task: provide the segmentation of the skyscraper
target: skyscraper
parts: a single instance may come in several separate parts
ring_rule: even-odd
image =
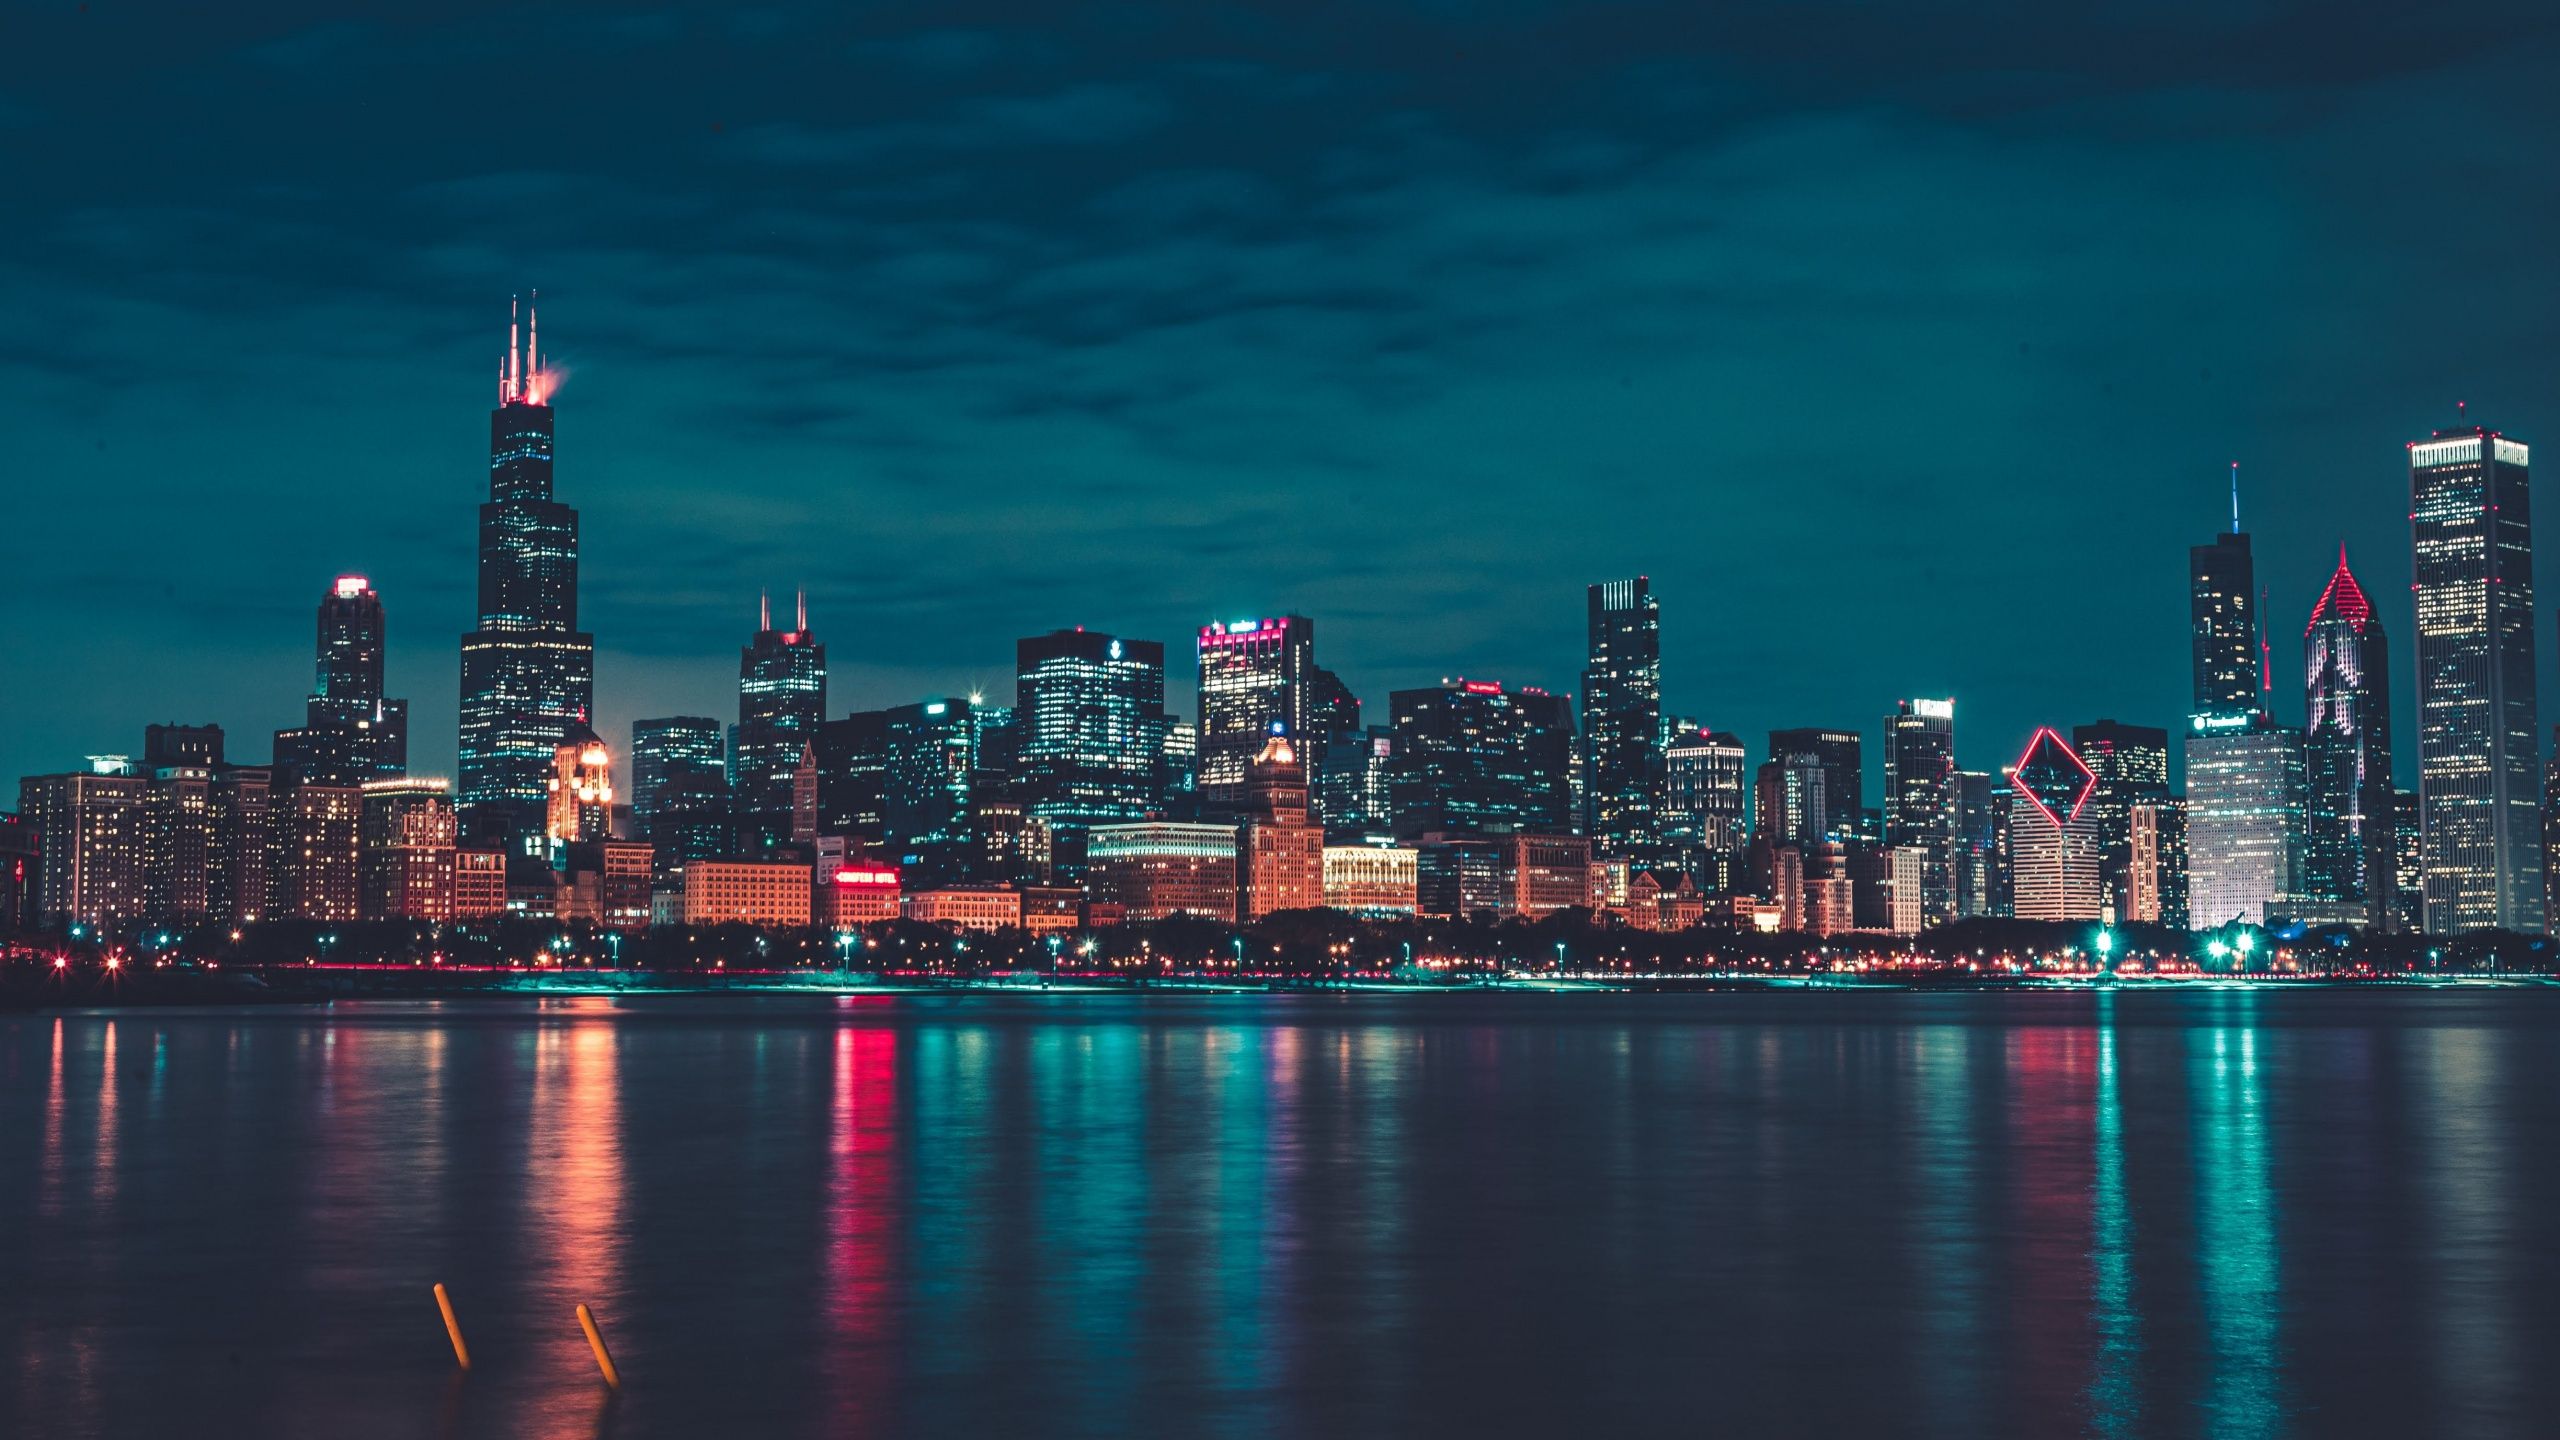
[[[2416,615],[2424,929],[2447,934],[2488,927],[2538,933],[2543,925],[2529,447],[2481,426],[2444,429],[2409,447]]]
[[[381,598],[363,575],[339,576],[318,607],[314,689],[307,699],[305,726],[275,734],[276,767],[320,785],[353,786],[406,773],[407,701],[384,697],[385,613]]]
[[[1287,736],[1275,725],[1250,769],[1238,844],[1241,919],[1250,920],[1278,911],[1315,908],[1323,903],[1323,830],[1311,820],[1305,770]]]
[[[715,718],[679,716],[634,721],[631,742],[631,809],[634,831],[653,846],[652,863],[659,881],[670,881],[689,861],[725,858],[730,853],[732,822],[727,774],[725,727]]]
[[[944,884],[966,876],[973,851],[973,799],[977,777],[977,737],[972,701],[964,697],[944,697],[883,711],[886,749],[881,789],[886,852],[905,869],[911,885]]]
[[[2348,566],[2342,545],[2337,569],[2316,604],[2305,632],[2305,829],[2300,888],[2307,899],[2337,905],[2361,905],[2366,925],[2387,929],[2391,924],[2397,848],[2392,832],[2389,656],[2383,627]]]
[[[2101,917],[2104,901],[2100,885],[2098,827],[2087,806],[2098,782],[2087,763],[2050,727],[2039,729],[2011,773],[2010,839],[2014,913],[2019,919],[2054,921],[2096,920]]]
[[[1204,625],[1198,635],[1200,721],[1197,730],[1196,788],[1205,807],[1230,808],[1242,801],[1249,770],[1278,723],[1292,739],[1293,752],[1313,770],[1320,765],[1323,748],[1336,735],[1358,731],[1358,705],[1339,680],[1314,662],[1314,622],[1303,615],[1281,616]]]
[[[1508,692],[1497,682],[1460,679],[1432,688],[1394,691],[1389,698],[1393,722],[1389,782],[1396,834],[1406,840],[1433,833],[1461,835],[1519,832],[1559,835],[1570,833],[1573,726],[1569,701],[1531,686]]]
[[[1744,745],[1736,736],[1695,729],[1674,739],[1665,751],[1656,815],[1663,847],[1672,864],[1693,877],[1700,889],[1722,894],[1729,885],[1734,862],[1747,840],[1747,795]]]
[[[1954,885],[1955,764],[1952,741],[1952,700],[1915,699],[1898,702],[1896,713],[1886,717],[1886,844],[1895,847],[1913,847],[1921,851],[1920,905],[1922,925],[1933,925],[1955,918]]]
[[[2163,729],[2105,719],[2073,727],[2071,745],[2095,777],[2087,808],[2099,832],[2101,883],[2120,920],[2161,920],[2162,876],[2156,868],[2136,874],[2134,856],[2133,813],[2141,805],[2156,808],[2170,797],[2168,733]],[[2148,849],[2149,863],[2156,867],[2161,854],[2156,838]]]
[[[1163,711],[1164,675],[1162,643],[1121,638],[1078,628],[1018,640],[1015,724],[1019,726],[1020,791],[1029,814],[1049,824],[1062,838],[1092,824],[1142,818],[1162,805],[1164,735],[1170,723]]]
[[[1808,829],[1801,839],[1836,838],[1846,840],[1859,839],[1863,816],[1863,766],[1861,737],[1855,732],[1813,728],[1771,730],[1769,738],[1770,759],[1784,768],[1810,765],[1821,771],[1819,807],[1801,817]]]
[[[2299,891],[2301,839],[2304,819],[2302,733],[2292,726],[2278,726],[2260,713],[2242,716],[2196,715],[2187,749],[2186,838],[2189,916],[2198,929],[2234,923],[2261,924]]]
[[[536,323],[528,310],[522,344],[513,319],[500,374],[499,404],[492,413],[490,499],[479,510],[478,627],[462,639],[458,808],[464,835],[479,844],[540,837],[547,783],[556,749],[573,730],[591,722],[594,639],[577,628],[578,515],[553,497],[553,418],[549,377],[541,370]]]
[[[1583,674],[1582,721],[1585,832],[1603,857],[1649,858],[1659,846],[1659,830],[1654,810],[1662,764],[1660,737],[1660,664],[1658,607],[1645,576],[1587,587],[1587,662]]]
[[[2235,469],[2232,531],[2190,551],[2194,702],[2186,743],[2187,888],[2192,923],[2205,929],[2235,922],[2264,923],[2271,907],[2297,893],[2303,804],[2301,733],[2272,723],[2265,704],[2266,667],[2249,540],[2239,528]]]
[[[2253,563],[2248,535],[2238,531],[2236,499],[2233,531],[2216,535],[2211,544],[2190,547],[2194,713],[2200,714],[2246,714],[2263,710],[2264,677]]]
[[[815,743],[825,707],[825,650],[808,628],[805,600],[798,605],[794,629],[778,630],[772,626],[769,603],[760,604],[759,629],[740,653],[737,745],[730,769],[742,858],[753,859],[792,838],[793,780],[804,751]]]

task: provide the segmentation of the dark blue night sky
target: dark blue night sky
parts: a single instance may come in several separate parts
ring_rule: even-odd
[[[2179,722],[2188,707],[2184,551],[2222,521],[2232,459],[2272,600],[2280,716],[2300,717],[2295,639],[2343,540],[2391,630],[2410,712],[2405,444],[2454,409],[2555,445],[2560,14],[2545,2],[2453,10],[2324,4],[1972,5],[1229,4],[624,6],[18,3],[0,11],[0,608],[0,776],[136,749],[147,720],[220,721],[248,760],[302,711],[315,603],[339,571],[369,573],[391,607],[393,691],[414,701],[417,768],[446,774],[507,295],[540,286],[546,347],[561,363],[559,486],[586,521],[584,620],[597,636],[600,726],[619,746],[638,715],[735,712],[735,660],[762,589],[805,589],[831,661],[831,712],[975,686],[1009,700],[1013,638],[1072,623],[1168,641],[1187,709],[1189,634],[1207,619],[1299,610],[1381,723],[1388,689],[1458,674],[1575,688],[1585,583],[1645,571],[1662,599],[1667,705],[1751,740],[1775,724],[1876,725],[1898,695],[1954,694],[1963,764],[2007,763],[2039,722]],[[2545,517],[2544,613],[2560,593],[2560,519]]]

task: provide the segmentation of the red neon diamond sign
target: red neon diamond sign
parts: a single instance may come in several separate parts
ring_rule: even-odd
[[[2013,785],[2037,805],[2058,829],[2075,819],[2096,786],[2096,777],[2079,755],[2050,727],[2039,728],[2014,770]]]

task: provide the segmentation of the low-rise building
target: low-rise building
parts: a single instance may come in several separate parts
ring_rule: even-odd
[[[1417,851],[1412,847],[1361,845],[1327,845],[1322,851],[1324,905],[1368,918],[1407,918],[1416,914],[1418,882]]]
[[[812,870],[806,865],[729,861],[698,860],[687,863],[681,877],[684,925],[704,926],[735,922],[764,926],[808,926],[811,922]]]
[[[901,903],[905,918],[924,923],[942,925],[961,930],[988,932],[1019,927],[1023,924],[1023,893],[1016,889],[992,886],[957,886],[917,892],[904,896]]]

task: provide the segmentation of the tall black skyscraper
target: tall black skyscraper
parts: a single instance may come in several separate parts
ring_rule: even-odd
[[[1599,855],[1649,858],[1659,850],[1660,836],[1655,807],[1662,772],[1659,626],[1658,607],[1645,576],[1591,585],[1587,591],[1587,662],[1583,674],[1582,727],[1585,830]]]
[[[2194,714],[2206,716],[2244,716],[2262,712],[2264,680],[2253,563],[2248,535],[2237,530],[2235,505],[2235,530],[2217,535],[2210,544],[2191,547],[2191,619]]]
[[[2382,624],[2348,566],[2342,545],[2338,567],[2316,605],[2305,631],[2306,716],[2304,738],[2306,809],[2301,881],[2304,894],[2313,900],[2361,905],[2367,925],[2389,929],[2394,909],[2397,845],[2392,826],[2389,655]]]
[[[2534,934],[2544,926],[2532,552],[2528,446],[2480,426],[2463,425],[2409,446],[2416,616],[2423,911],[2426,931],[2448,934],[2492,926]]]
[[[500,374],[500,403],[492,413],[490,498],[479,510],[478,627],[462,639],[458,809],[466,838],[496,843],[541,833],[551,768],[558,746],[590,724],[593,698],[593,638],[577,628],[578,513],[553,498],[553,411],[538,349],[538,330],[528,309],[522,334],[513,318]]]
[[[793,781],[804,754],[814,748],[825,707],[825,653],[808,627],[805,602],[798,607],[793,630],[776,630],[771,624],[769,604],[761,606],[759,629],[740,654],[737,744],[732,760],[732,791],[737,812],[741,853],[750,856],[792,839]]]
[[[276,732],[276,767],[312,784],[347,786],[406,774],[407,701],[384,697],[385,612],[380,596],[363,576],[339,576],[319,605],[314,687],[306,703],[306,723],[301,729]]]

